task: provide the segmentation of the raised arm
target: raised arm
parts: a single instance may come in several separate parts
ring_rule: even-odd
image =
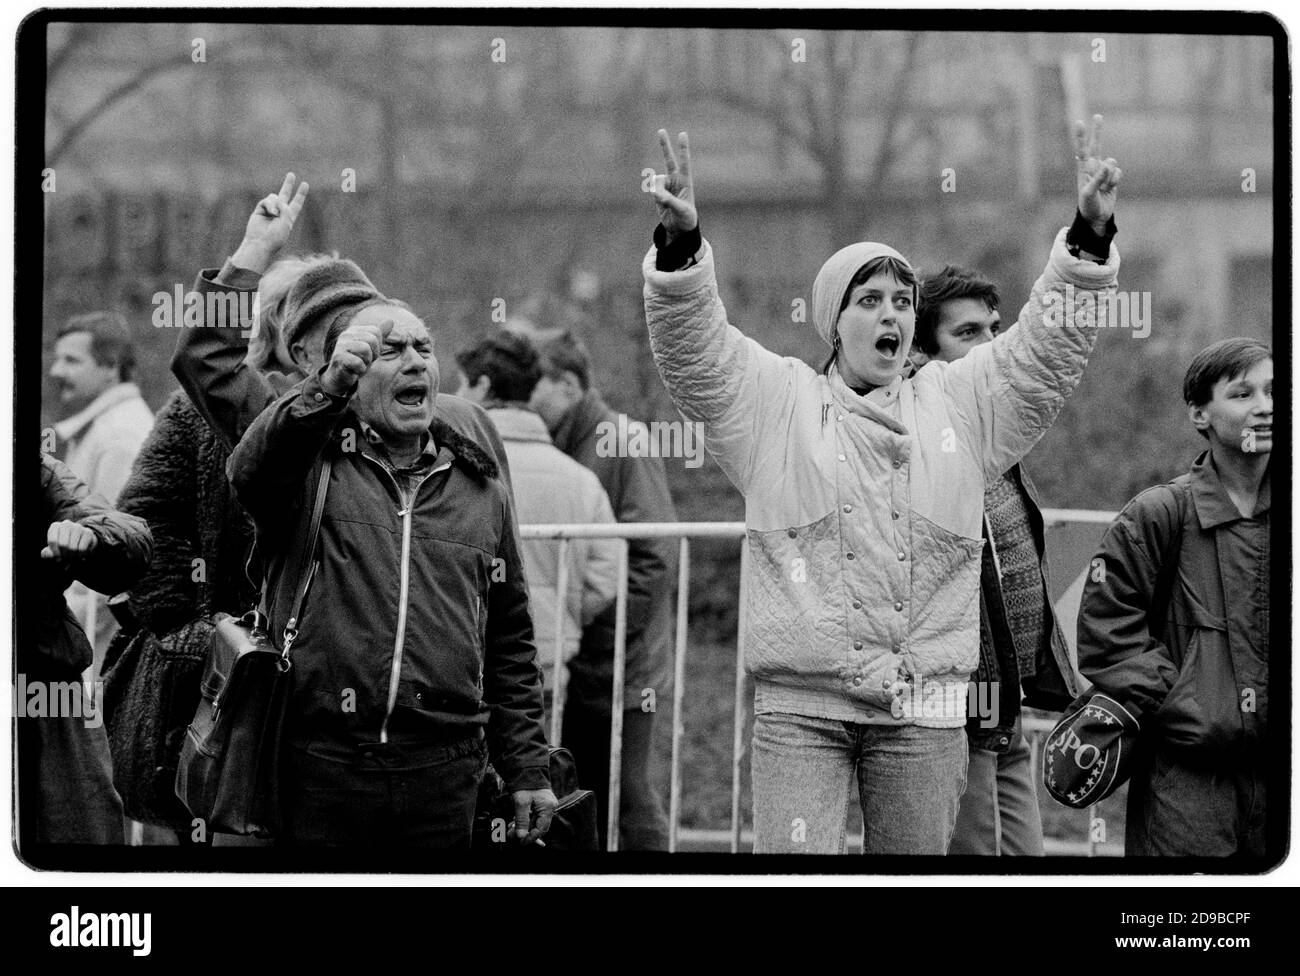
[[[279,192],[268,195],[257,204],[248,222],[242,243],[219,271],[206,270],[199,273],[194,289],[203,299],[201,306],[202,326],[182,328],[170,366],[202,417],[230,449],[234,447],[255,418],[282,392],[245,361],[248,343],[240,322],[221,327],[207,320],[208,294],[236,295],[236,308],[247,307],[264,273],[287,242],[307,197],[308,183],[296,184],[294,174],[287,174]]]
[[[667,173],[657,177],[653,191],[661,220],[655,236],[655,245],[643,260],[645,311],[655,363],[675,405],[688,421],[703,422],[706,446],[735,485],[745,491],[752,467],[754,442],[765,418],[791,395],[794,361],[776,356],[729,324],[717,291],[712,248],[700,237],[687,133],[680,133],[678,150],[674,152],[666,131],[658,131]]]
[[[237,499],[253,519],[260,534],[278,527],[283,516],[298,500],[303,483],[315,461],[327,445],[340,418],[344,415],[357,383],[379,355],[382,341],[394,324],[390,320],[380,325],[352,324],[338,337],[329,363],[259,414],[233,451],[227,463],[227,473]]]
[[[1091,133],[1082,122],[1076,123],[1075,144],[1079,212],[1073,225],[1058,232],[1045,267],[1012,328],[941,371],[923,370],[917,377],[940,383],[978,442],[987,478],[995,478],[1023,458],[1049,428],[1080,381],[1115,290],[1120,258],[1110,243],[1115,231],[1113,215],[1118,185],[1122,172],[1114,160],[1099,158],[1100,116],[1094,116]]]

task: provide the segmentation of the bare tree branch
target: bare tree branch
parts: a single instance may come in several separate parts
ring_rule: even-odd
[[[921,37],[920,32],[910,32],[902,63],[894,79],[887,101],[888,110],[881,138],[871,170],[871,180],[882,181],[886,178],[894,160],[897,148],[895,144],[895,132],[904,113],[904,94],[914,67]]]
[[[54,166],[73,142],[111,107],[143,87],[159,75],[191,63],[190,53],[186,51],[148,66],[131,78],[110,91],[66,129],[55,145],[46,155],[47,165]]]
[[[69,30],[66,42],[49,59],[47,64],[46,81],[47,87],[52,83],[70,56],[84,46],[94,35],[90,24],[82,22],[73,24]]]

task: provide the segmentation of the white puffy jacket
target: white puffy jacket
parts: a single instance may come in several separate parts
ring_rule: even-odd
[[[1095,300],[1114,288],[1120,259],[1113,246],[1105,265],[1069,255],[1063,228],[1015,326],[953,364],[931,363],[914,375],[858,397],[834,370],[823,376],[799,359],[778,357],[730,326],[716,287],[713,251],[706,241],[699,264],[677,272],[656,271],[654,249],[643,260],[645,307],[655,361],[674,402],[688,420],[703,422],[706,447],[745,497],[749,569],[743,582],[748,618],[745,664],[756,680],[756,710],[789,712],[843,721],[961,727],[966,721],[966,685],[977,664],[984,485],[1020,460],[1044,434],[1079,381],[1096,336]],[[912,708],[902,719],[891,714],[891,687],[900,679],[912,685],[914,695],[960,702],[960,710]]]

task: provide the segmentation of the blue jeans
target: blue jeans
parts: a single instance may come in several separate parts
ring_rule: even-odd
[[[949,851],[952,855],[1013,856],[1042,856],[1044,852],[1042,824],[1037,792],[1037,777],[1032,765],[1030,749],[1022,733],[1021,721],[1017,718],[1011,748],[1004,754],[971,747],[967,787],[961,801],[956,830]]]
[[[968,749],[964,730],[860,724],[781,713],[759,713],[754,718],[752,765],[755,853],[802,853],[843,854],[845,847],[849,792],[855,770],[864,824],[864,854],[945,854],[951,839],[966,778]]]

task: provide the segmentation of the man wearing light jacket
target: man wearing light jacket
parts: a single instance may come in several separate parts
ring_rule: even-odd
[[[517,517],[522,524],[614,524],[614,517],[608,497],[594,473],[555,447],[541,417],[528,404],[541,372],[537,351],[526,337],[502,330],[483,339],[457,356],[460,373],[459,396],[483,406],[503,439],[513,469]],[[616,593],[619,543],[616,539],[569,539],[564,564],[567,572],[561,662],[567,664],[578,652],[584,628],[613,601]],[[539,659],[548,709],[552,708],[565,669],[556,670],[556,613],[559,602],[560,540],[530,539],[522,541]],[[607,774],[607,769],[583,770],[589,778]]]
[[[1078,214],[1073,227],[1061,230],[1015,327],[954,363],[934,363],[905,380],[906,358],[915,327],[916,275],[899,251],[871,241],[849,245],[827,259],[812,286],[812,321],[833,354],[821,374],[800,360],[775,356],[731,326],[718,296],[713,250],[700,236],[685,132],[675,153],[665,130],[659,132],[667,171],[653,187],[661,222],[643,265],[645,307],[655,361],[674,401],[687,420],[703,423],[706,446],[745,498],[749,569],[743,584],[748,617],[746,664],[756,686],[753,761],[755,852],[839,853],[845,849],[848,785],[856,772],[867,853],[943,855],[948,850],[966,777],[967,686],[979,652],[979,594],[985,485],[1021,459],[1045,432],[1080,379],[1096,337],[1095,322],[1070,293],[1095,301],[1115,287],[1119,260],[1109,244],[1120,169],[1097,155],[1098,116],[1091,136],[1077,123]]]

